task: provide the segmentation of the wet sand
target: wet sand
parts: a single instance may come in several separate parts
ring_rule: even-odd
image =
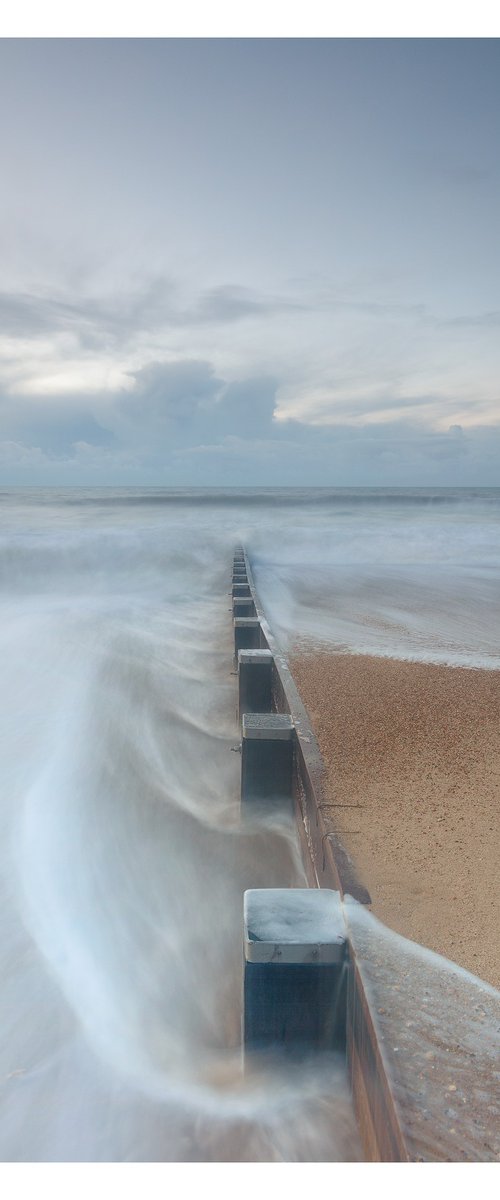
[[[446,667],[374,657],[301,650],[291,658],[290,666],[312,722],[325,761],[331,802],[337,806],[340,835],[371,895],[373,912],[389,927],[455,961],[494,986],[500,988],[500,824],[500,672]]]

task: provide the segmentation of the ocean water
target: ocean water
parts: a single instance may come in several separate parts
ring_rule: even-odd
[[[271,540],[267,529],[249,537],[254,571],[259,593],[282,645],[288,649],[302,639],[345,651],[456,665],[497,669],[500,665],[500,489],[341,489],[310,496],[309,507],[297,505],[296,519],[282,523],[279,536]]]
[[[291,1075],[278,1063],[262,1063],[243,1074],[241,1062],[241,896],[246,887],[303,886],[304,880],[294,829],[275,819],[239,826],[236,685],[232,675],[229,576],[234,542],[247,545],[268,616],[283,645],[311,637],[338,647],[498,667],[500,492],[222,491],[139,489],[7,489],[0,493],[0,632],[3,684],[0,699],[0,1010],[3,1035],[0,1051],[0,1158],[4,1161],[226,1161],[318,1161],[356,1159],[360,1153],[342,1063],[308,1064]]]

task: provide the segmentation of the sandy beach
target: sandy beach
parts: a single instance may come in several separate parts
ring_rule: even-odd
[[[326,765],[329,792],[338,809],[338,823],[342,839],[372,897],[372,910],[387,926],[457,962],[496,987],[500,987],[500,900],[499,873],[500,843],[498,815],[500,795],[500,672],[447,667],[359,655],[337,654],[303,647],[290,659],[293,674],[310,715]]]

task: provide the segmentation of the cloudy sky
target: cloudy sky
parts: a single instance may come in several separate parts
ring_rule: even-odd
[[[0,479],[10,484],[385,484],[500,485],[500,40],[1,40],[0,45]]]

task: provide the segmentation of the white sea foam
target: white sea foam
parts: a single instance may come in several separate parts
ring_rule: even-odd
[[[344,651],[492,669],[500,668],[500,493],[476,497],[456,493],[434,505],[421,497],[412,505],[408,497],[392,496],[390,504],[346,501],[343,509],[321,509],[301,515],[301,520],[280,529],[279,537],[270,538],[268,531],[249,533],[251,557],[259,593],[272,625],[286,649],[304,638]]]
[[[282,822],[270,820],[238,825],[239,760],[230,750],[237,742],[235,681],[231,674],[229,567],[235,541],[249,543],[266,600],[271,596],[270,579],[278,579],[270,616],[290,606],[287,629],[309,604],[297,587],[301,562],[308,561],[308,579],[313,582],[326,549],[325,530],[333,519],[328,507],[288,499],[281,507],[260,496],[258,504],[222,495],[213,503],[147,494],[6,493],[0,542],[0,646],[3,674],[1,699],[0,1002],[3,1036],[0,1057],[0,1157],[5,1160],[210,1159],[318,1160],[357,1157],[359,1149],[342,1067],[309,1067],[291,1076],[275,1065],[241,1074],[242,896],[247,887],[304,886],[295,833]]]

